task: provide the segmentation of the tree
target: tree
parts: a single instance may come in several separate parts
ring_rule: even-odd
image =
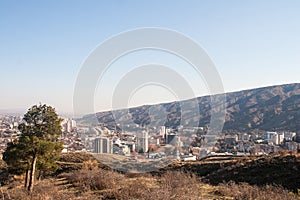
[[[37,176],[39,180],[45,176],[49,175],[54,172],[58,169],[56,162],[59,158],[60,153],[62,150],[62,144],[59,142],[55,142],[53,143],[47,143],[45,147],[44,147],[47,151],[42,155],[38,156],[37,166],[38,174]]]
[[[25,147],[26,143],[25,142],[13,141],[9,143],[8,142],[6,150],[3,154],[3,159],[7,164],[9,167],[9,172],[14,174],[18,174],[19,175],[24,173],[25,172],[26,172],[25,181],[25,188],[27,187],[29,174],[30,160],[29,156],[28,155],[27,148]]]
[[[3,155],[3,159],[8,165],[11,171],[15,173],[25,173],[25,189],[32,193],[34,183],[36,169],[39,171],[39,177],[50,172],[51,171],[56,169],[56,165],[55,161],[59,158],[59,154],[62,149],[62,144],[56,140],[60,134],[61,136],[61,125],[62,119],[58,117],[54,108],[50,106],[40,104],[32,106],[24,116],[23,121],[18,127],[22,134],[20,136],[17,141],[14,141],[8,144],[7,148]]]

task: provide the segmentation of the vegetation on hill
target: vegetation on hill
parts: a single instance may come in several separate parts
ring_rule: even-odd
[[[290,200],[297,199],[297,196],[280,186],[267,185],[262,187],[254,186],[245,183],[241,184],[236,184],[232,182],[220,184],[216,186],[206,184],[200,181],[198,177],[192,174],[179,171],[169,171],[160,175],[139,174],[137,175],[123,174],[110,170],[98,169],[94,168],[89,170],[85,169],[78,170],[62,174],[55,178],[49,178],[45,180],[37,182],[34,190],[30,195],[20,188],[20,182],[15,182],[8,186],[1,187],[0,198],[21,200],[54,199],[68,200],[75,199],[81,200],[96,199],[116,199],[125,200],[136,199],[147,200],[154,199],[163,200],[168,199],[172,200],[183,199],[235,199],[270,199],[279,200],[283,199]]]
[[[217,185],[225,182],[246,183],[253,185],[263,186],[267,184],[271,185],[274,184],[282,186],[287,189],[296,192],[300,189],[300,158],[299,154],[292,155],[288,154],[284,155],[256,156],[243,156],[239,157],[225,156],[221,156],[211,157],[199,162],[178,162],[163,169],[162,169],[160,173],[166,171],[181,170],[193,173],[202,178],[202,181],[213,185]]]

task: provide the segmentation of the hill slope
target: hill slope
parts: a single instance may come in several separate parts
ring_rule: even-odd
[[[298,131],[300,128],[300,104],[300,84],[294,84],[280,85],[235,92],[226,94],[226,117],[223,131],[249,131],[258,129],[261,130],[283,130]],[[154,126],[162,123],[166,126],[175,128],[182,124],[186,126],[192,126],[196,123],[203,127],[208,126],[211,118],[211,96],[204,96],[193,99],[177,102],[166,103],[154,105],[146,105],[138,107],[110,112],[102,112],[96,113],[97,118],[99,123],[105,124],[108,128],[113,129],[117,123],[128,124],[132,121],[137,124],[142,125],[150,124]],[[94,115],[87,115],[80,120],[89,122]],[[199,105],[199,114],[195,116],[194,111],[195,105]],[[189,117],[183,121],[181,118],[182,114]],[[184,113],[182,113],[181,106],[185,106]],[[162,115],[166,117],[161,119]]]

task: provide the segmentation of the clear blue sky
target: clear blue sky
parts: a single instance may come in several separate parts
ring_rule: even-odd
[[[138,0],[116,1],[112,0],[82,1],[77,0],[49,1],[33,1],[1,0],[0,5],[0,87],[1,91],[0,102],[0,109],[25,109],[34,104],[40,102],[48,103],[56,107],[59,112],[71,112],[74,84],[82,63],[92,50],[103,41],[111,36],[130,29],[144,27],[159,27],[173,29],[189,36],[203,46],[214,61],[222,79],[226,91],[234,91],[244,89],[276,84],[300,82],[300,0],[294,0],[260,0],[244,1],[234,0],[222,1],[208,0],[204,1],[196,0],[181,1],[171,0],[155,0],[147,1]],[[99,109],[106,109],[105,105]]]

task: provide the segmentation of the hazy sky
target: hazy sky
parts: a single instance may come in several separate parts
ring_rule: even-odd
[[[94,49],[102,42],[111,36],[127,30],[144,27],[158,27],[176,30],[192,38],[203,47],[214,62],[223,82],[225,91],[232,91],[276,84],[300,82],[300,0],[229,1],[215,0],[199,1],[154,0],[148,1],[137,0],[117,1],[112,0],[82,1],[77,0],[51,1],[27,1],[1,0],[0,5],[0,56],[1,84],[0,109],[26,109],[32,105],[41,102],[50,104],[56,107],[59,112],[72,112],[73,93],[77,75],[83,62]],[[131,55],[126,59],[120,61],[124,72],[134,65],[144,63],[140,61],[145,59],[149,63],[152,59],[156,62],[166,59],[163,63],[174,65],[174,69],[185,71],[182,67],[187,67],[184,63],[176,62],[177,58],[167,59],[168,55],[161,54],[156,56],[157,52],[147,52],[142,55]],[[173,100],[173,95],[162,88],[146,87],[129,100],[129,106],[155,102]],[[203,82],[191,81],[197,95],[207,94]],[[110,108],[108,98],[103,105],[95,105],[97,110],[106,110]],[[96,91],[95,96],[96,101],[106,96],[105,91]],[[193,79],[190,73],[189,81]],[[153,94],[156,89],[157,93]]]

